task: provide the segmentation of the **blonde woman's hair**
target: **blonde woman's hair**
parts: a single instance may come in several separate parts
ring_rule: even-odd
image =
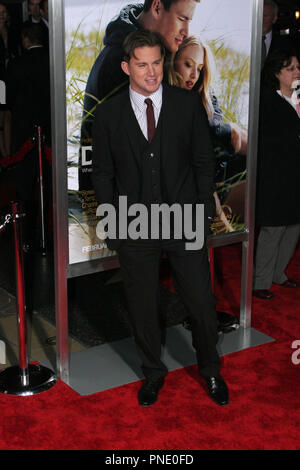
[[[201,96],[203,104],[209,117],[213,117],[214,109],[211,99],[211,95],[210,91],[212,82],[215,75],[215,66],[212,53],[208,45],[204,43],[201,39],[194,36],[186,37],[179,47],[177,52],[173,55],[167,64],[167,71],[169,84],[183,88],[183,80],[180,74],[176,70],[176,62],[177,62],[181,52],[187,47],[191,45],[196,45],[202,48],[204,53],[204,62],[203,67],[200,73],[200,77],[195,85],[199,84],[198,91]]]

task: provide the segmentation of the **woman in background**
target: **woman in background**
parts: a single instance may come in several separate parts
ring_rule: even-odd
[[[272,283],[288,288],[298,288],[298,283],[286,276],[285,270],[296,249],[300,233],[300,197],[299,188],[300,166],[300,100],[294,99],[295,89],[300,82],[300,70],[299,59],[294,51],[276,51],[268,56],[263,69],[260,109],[257,196],[257,207],[256,211],[257,223],[260,229],[257,244],[255,261],[253,295],[264,300],[270,300],[275,296],[270,290]]]

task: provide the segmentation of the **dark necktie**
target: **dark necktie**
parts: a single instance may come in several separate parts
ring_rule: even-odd
[[[147,106],[146,114],[147,116],[147,121],[148,137],[148,141],[151,142],[154,136],[155,132],[155,123],[154,112],[152,102],[152,100],[148,98],[144,100]]]
[[[264,34],[262,37],[262,42],[261,59],[261,68],[263,68],[265,60],[267,55],[267,51],[265,41],[266,37]]]

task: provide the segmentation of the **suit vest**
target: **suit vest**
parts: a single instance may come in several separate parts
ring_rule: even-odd
[[[162,191],[163,182],[161,180],[161,141],[162,119],[158,119],[158,124],[154,137],[150,144],[141,131],[139,134],[139,153],[141,160],[142,176],[141,181],[140,202],[148,207],[152,204],[159,204],[163,202]]]
[[[140,202],[148,208],[148,222],[149,232],[152,223],[157,223],[157,219],[151,220],[151,205],[159,205],[163,203],[167,203],[166,186],[161,169],[161,155],[163,127],[162,120],[162,116],[160,116],[153,140],[150,144],[141,132],[138,133],[139,137],[139,153],[141,160],[141,179]],[[172,239],[174,230],[173,225],[173,218],[172,214],[168,224],[168,226],[163,228],[162,224],[162,220],[160,217],[158,226],[159,234],[159,239],[161,239],[163,231],[170,230],[170,236]]]

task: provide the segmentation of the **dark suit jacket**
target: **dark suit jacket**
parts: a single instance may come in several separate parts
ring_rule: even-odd
[[[7,104],[12,113],[12,152],[16,151],[28,138],[33,136],[35,125],[41,125],[49,134],[51,116],[50,107],[50,87],[49,64],[49,57],[46,50],[42,47],[28,49],[19,57],[12,61],[7,72]]]
[[[274,90],[264,88],[261,93],[260,108],[258,163],[257,206],[256,216],[258,224],[262,226],[282,226],[300,223],[300,213],[299,209],[300,203],[299,181],[300,171],[300,120],[296,112],[291,105]]]
[[[49,48],[49,31],[48,27],[41,17],[39,23],[35,23],[33,24],[38,24],[40,27],[43,38],[43,44],[48,50]],[[32,16],[30,15],[27,21],[26,21],[22,23],[22,27],[27,25],[28,24],[33,23],[32,18]]]
[[[273,51],[278,50],[290,50],[292,49],[297,50],[298,47],[298,54],[299,52],[299,45],[297,40],[288,36],[280,36],[280,35],[273,32],[272,37],[272,39],[268,55],[272,53]]]
[[[15,57],[19,55],[21,48],[21,46],[16,28],[10,27],[8,29],[8,46],[6,47],[3,40],[0,34],[0,80],[6,81],[6,74],[7,64]]]
[[[165,192],[167,200],[162,201],[170,205],[174,203],[184,204],[199,203],[205,204],[206,216],[214,216],[215,208],[213,193],[214,189],[215,167],[214,154],[212,149],[207,116],[198,93],[185,90],[163,84],[163,99],[160,119],[162,119],[161,150],[161,180],[165,186]],[[128,196],[128,205],[140,202],[141,192],[141,159],[138,153],[138,124],[131,106],[128,87],[125,91],[98,106],[94,122],[93,143],[93,171],[92,178],[97,200],[100,204],[105,203],[116,204],[119,196]],[[115,250],[119,245],[108,240],[108,247]]]

